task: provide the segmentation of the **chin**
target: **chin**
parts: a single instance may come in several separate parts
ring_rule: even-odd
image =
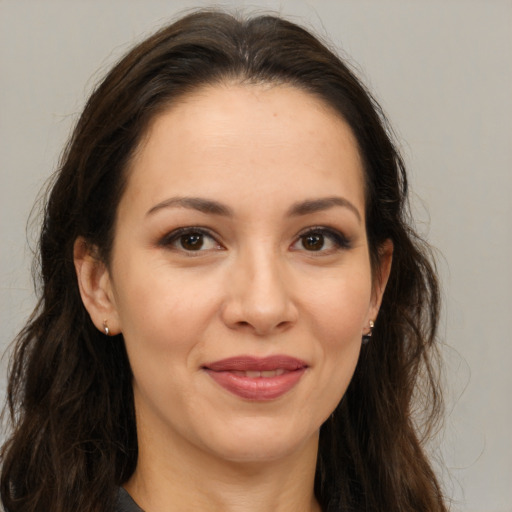
[[[224,436],[219,441],[215,447],[210,445],[212,450],[221,455],[226,461],[237,463],[261,463],[287,459],[306,450],[312,449],[316,452],[318,441],[318,429],[309,434],[302,432],[291,432],[276,425],[271,429],[265,428],[261,425],[253,425],[249,428],[243,429],[236,429],[236,433],[231,432],[232,435]]]

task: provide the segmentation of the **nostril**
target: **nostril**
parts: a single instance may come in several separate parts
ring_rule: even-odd
[[[258,336],[285,331],[296,322],[298,313],[294,304],[288,295],[284,293],[279,294],[264,294],[263,291],[268,290],[269,285],[254,288],[245,295],[239,291],[237,295],[229,295],[225,300],[220,310],[220,316],[224,324],[231,329],[246,333],[252,332]]]

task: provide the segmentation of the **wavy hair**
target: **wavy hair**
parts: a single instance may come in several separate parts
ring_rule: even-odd
[[[442,408],[436,372],[436,329],[438,320],[439,292],[435,269],[428,245],[414,231],[409,214],[406,172],[382,110],[345,62],[306,30],[293,23],[271,15],[243,18],[219,11],[197,11],[168,25],[135,47],[117,63],[91,95],[67,145],[47,196],[39,245],[41,293],[37,307],[16,341],[11,360],[6,410],[11,422],[11,433],[1,451],[1,500],[9,512],[109,512],[115,508],[116,489],[132,475],[137,463],[137,438],[130,366],[121,334],[110,338],[108,343],[93,325],[81,301],[73,261],[73,242],[83,236],[108,265],[113,240],[116,211],[127,180],[127,167],[151,120],[182,96],[202,86],[221,83],[290,84],[319,98],[346,121],[356,137],[365,170],[366,226],[373,269],[379,265],[381,243],[390,238],[394,246],[393,264],[372,341],[364,346],[348,391],[328,421],[321,428],[315,487],[316,495],[324,511],[446,512],[439,484],[424,452],[423,444]]]

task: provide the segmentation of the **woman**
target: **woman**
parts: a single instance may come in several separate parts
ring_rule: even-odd
[[[438,289],[428,250],[407,222],[407,178],[378,105],[343,63],[304,29],[271,15],[243,20],[224,13],[203,11],[188,15],[142,42],[121,60],[92,94],[73,134],[48,197],[40,243],[42,294],[38,308],[17,340],[7,393],[14,431],[2,450],[2,500],[8,511],[156,511],[164,510],[445,511],[440,488],[423,451],[418,420],[423,417],[427,435],[440,405],[432,364],[438,308]],[[412,411],[421,405],[419,419]]]

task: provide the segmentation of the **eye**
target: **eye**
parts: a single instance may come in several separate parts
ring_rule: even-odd
[[[202,228],[192,227],[176,229],[164,237],[159,243],[160,246],[186,252],[201,252],[223,248],[209,232]]]
[[[299,237],[296,242],[292,245],[292,250],[304,250],[310,252],[333,252],[339,249],[346,249],[350,247],[349,240],[340,232],[331,228],[320,227],[316,228],[311,228],[299,235]]]
[[[324,248],[325,242],[325,237],[323,233],[316,232],[318,233],[310,233],[301,237],[302,247],[307,250],[314,251],[318,251]]]

